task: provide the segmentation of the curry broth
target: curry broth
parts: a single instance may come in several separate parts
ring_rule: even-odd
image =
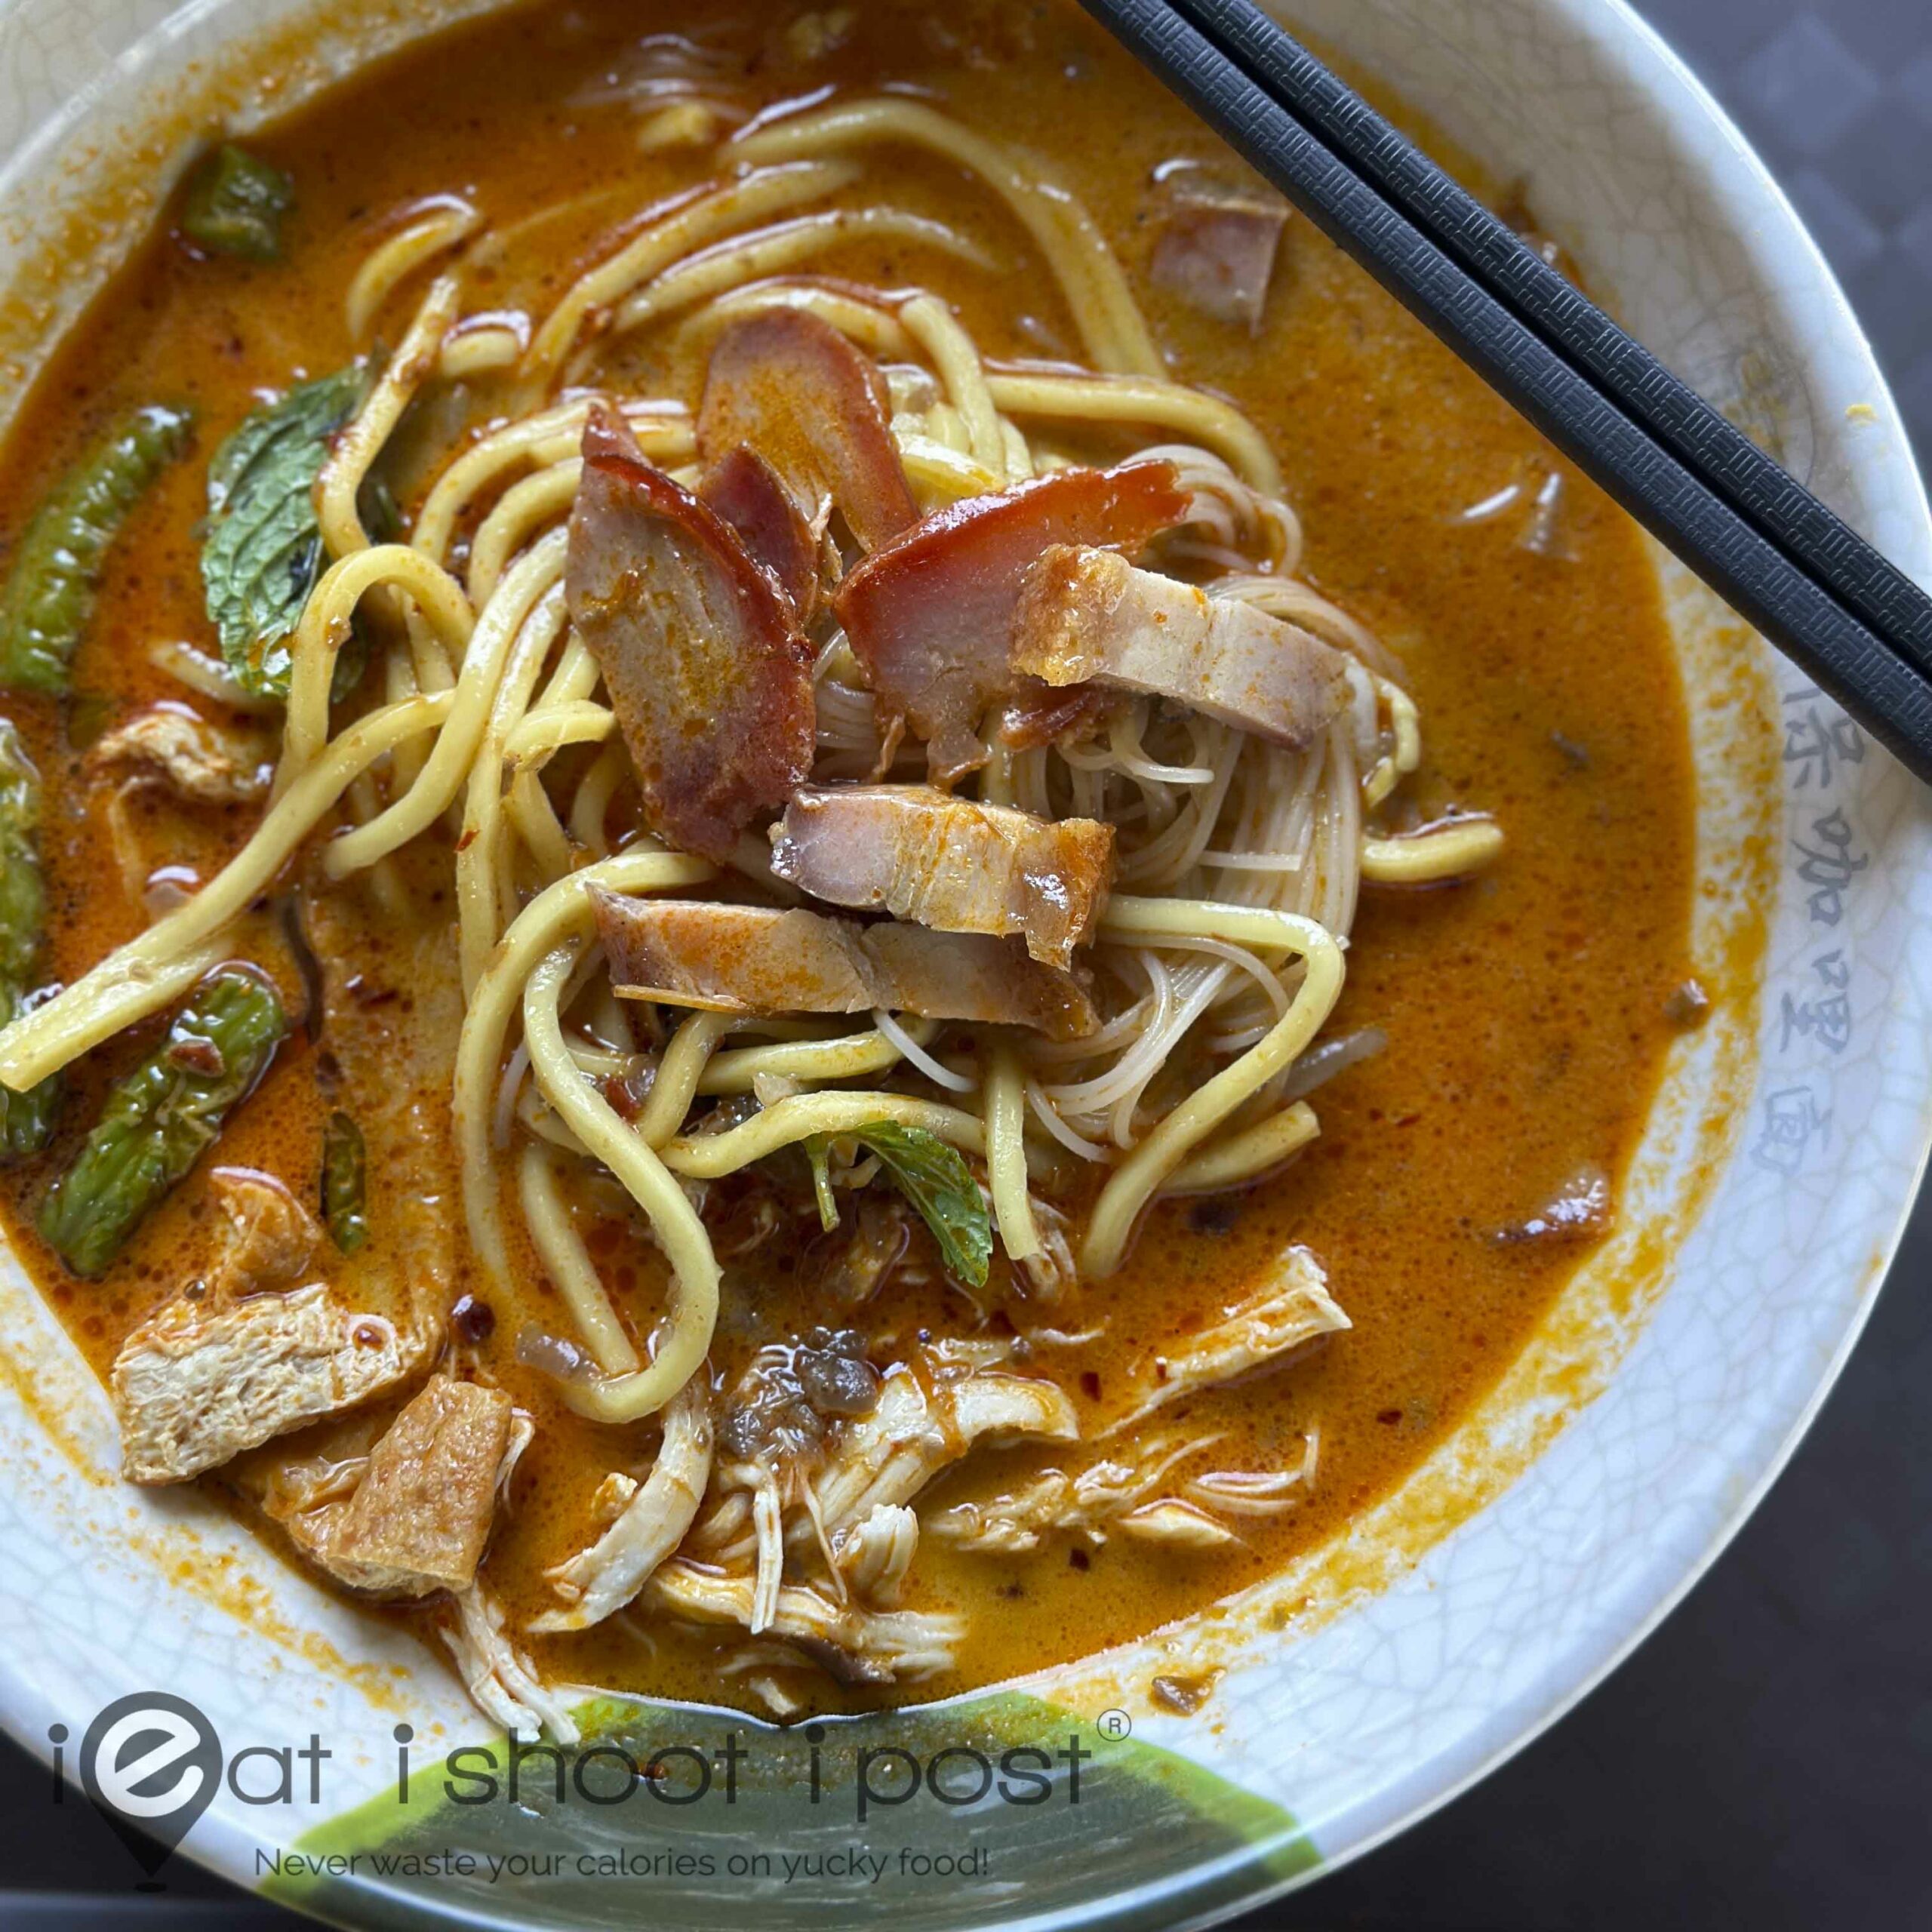
[[[1684,698],[1643,539],[1476,378],[1303,223],[1291,220],[1259,334],[1201,318],[1147,284],[1149,181],[1161,162],[1217,153],[1213,138],[1072,7],[875,5],[846,45],[805,62],[776,6],[706,14],[703,42],[749,63],[745,85],[761,100],[890,82],[931,97],[969,126],[1042,151],[1116,246],[1177,375],[1232,395],[1272,443],[1308,536],[1306,574],[1391,645],[1422,712],[1425,761],[1407,795],[1493,812],[1508,834],[1506,856],[1477,882],[1418,892],[1364,889],[1334,1034],[1375,1024],[1389,1045],[1320,1093],[1321,1137],[1281,1176],[1240,1193],[1157,1207],[1120,1275],[1087,1287],[1062,1325],[1106,1324],[1100,1341],[1041,1357],[1097,1428],[1137,1356],[1214,1318],[1297,1241],[1317,1253],[1354,1327],[1282,1371],[1174,1405],[1158,1420],[1221,1436],[1229,1464],[1279,1468],[1320,1430],[1313,1495],[1283,1516],[1248,1520],[1230,1552],[1178,1555],[1120,1540],[1005,1559],[922,1546],[907,1604],[969,1613],[956,1672],[920,1689],[942,1696],[1132,1638],[1261,1578],[1344,1526],[1430,1450],[1496,1377],[1586,1250],[1578,1243],[1495,1242],[1586,1163],[1620,1177],[1643,1124],[1672,1030],[1666,1001],[1686,978],[1695,829]],[[115,546],[69,703],[12,706],[48,785],[43,841],[53,901],[50,971],[69,980],[143,926],[78,748],[95,731],[179,689],[147,662],[157,640],[207,641],[194,538],[207,454],[263,389],[337,368],[351,354],[340,298],[358,260],[405,205],[460,190],[508,237],[498,261],[474,272],[472,306],[546,307],[620,222],[701,176],[701,157],[639,152],[635,112],[605,81],[634,72],[641,35],[676,27],[675,11],[596,1],[468,26],[362,74],[250,144],[295,177],[300,198],[280,266],[200,258],[173,232],[153,237],[63,343],[19,415],[0,479],[0,528],[17,534],[44,490],[122,407],[158,398],[195,406],[196,448],[138,507]],[[518,1292],[475,1355],[539,1423],[486,1567],[515,1627],[551,1601],[540,1573],[588,1540],[589,1496],[606,1470],[648,1461],[654,1429],[604,1429],[575,1418],[513,1352],[523,1323],[561,1331],[567,1317],[526,1247]],[[126,1331],[198,1272],[214,1228],[204,1161],[98,1284],[71,1280],[31,1232],[33,1204],[151,1028],[78,1069],[50,1159],[4,1181],[10,1229],[76,1341],[103,1377]],[[991,276],[908,245],[848,245],[823,269],[938,288],[992,355],[1070,353],[1075,338],[1050,278],[998,205],[932,161],[906,158],[896,197],[949,220],[998,259]],[[662,1632],[641,1644],[624,1620],[534,1644],[544,1675],[709,1700],[736,1701],[713,1644]],[[811,1325],[806,1221],[764,1229],[746,1194],[742,1253],[729,1256],[716,1366],[729,1369],[766,1334]],[[278,1173],[306,1194],[327,1111],[312,1047],[297,1028],[260,1091],[232,1117],[215,1158]],[[143,848],[205,880],[249,832],[254,808],[211,814],[132,799]],[[862,1316],[875,1343],[973,1330],[975,1309],[954,1291],[900,1284]],[[630,1224],[611,1217],[591,1246],[641,1332],[663,1300],[663,1265]],[[609,360],[619,386],[692,398],[701,365],[669,331]],[[367,931],[363,971],[411,1024],[407,942],[358,887],[344,897]],[[1553,543],[1530,548],[1523,512],[1463,519],[1508,485],[1565,475]],[[996,1493],[1054,1459],[1024,1448],[979,1453],[930,1492],[937,1501]],[[405,870],[412,916],[451,928],[447,852]],[[295,967],[266,909],[242,936],[300,1010]],[[580,194],[584,202],[517,234],[518,222]],[[823,1704],[877,1698],[823,1682]],[[426,1083],[420,1101],[445,1119],[448,1091]],[[383,1149],[371,1146],[372,1203],[379,1211]]]

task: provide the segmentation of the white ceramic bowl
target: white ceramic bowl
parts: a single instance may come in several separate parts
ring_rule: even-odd
[[[771,1762],[739,1812],[432,1811],[427,1786],[394,1812],[392,1725],[408,1718],[419,1761],[481,1732],[439,1663],[292,1575],[199,1497],[134,1493],[116,1482],[114,1437],[101,1393],[14,1266],[0,1272],[0,1721],[43,1756],[113,1697],[161,1687],[192,1698],[235,1752],[321,1735],[332,1755],[320,1804],[250,1804],[224,1783],[186,1849],[245,1884],[262,1883],[263,1857],[297,1843],[367,1847],[415,1820],[419,1847],[711,1847],[718,1873],[635,1881],[374,1872],[277,1888],[346,1922],[626,1923],[643,1904],[663,1924],[1161,1925],[1204,1921],[1372,1845],[1466,1786],[1567,1708],[1647,1632],[1722,1547],[1791,1451],[1858,1334],[1914,1192],[1932,1126],[1932,815],[1917,787],[1677,571],[1666,568],[1699,746],[1702,952],[1766,940],[1755,1010],[1684,1041],[1635,1166],[1620,1234],[1581,1276],[1494,1395],[1393,1499],[1294,1574],[1182,1631],[968,1706],[855,1734],[918,1747],[1078,1724],[1094,1752],[1084,1808],[878,1810],[858,1834],[884,1851],[985,1850],[990,1874],[959,1881],[731,1872],[730,1860],[852,1841],[851,1812],[811,1813],[778,1774],[798,1741],[755,1740]],[[1788,203],[1710,98],[1620,0],[1300,0],[1294,18],[1389,81],[1531,202],[1639,337],[1777,448],[1789,465],[1910,572],[1932,579],[1932,524],[1905,436],[1855,318]],[[365,48],[464,10],[410,0],[354,0],[318,17],[297,0],[0,0],[0,274],[17,296],[0,337],[12,397],[45,339],[88,293],[87,278],[41,281],[34,253],[107,179],[164,178],[183,116],[238,119],[289,102]],[[1226,1667],[1201,1719],[1162,1717],[1146,1700],[1147,1678],[1181,1654]],[[635,1709],[608,1715],[629,1736],[712,1722]],[[1106,1709],[1129,1713],[1133,1737],[1110,1741]]]

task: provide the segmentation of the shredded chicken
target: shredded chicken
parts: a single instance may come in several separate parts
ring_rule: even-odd
[[[600,666],[653,826],[680,848],[724,862],[754,816],[781,804],[810,770],[815,741],[811,649],[796,629],[795,613],[772,578],[752,562],[736,532],[714,510],[645,460],[621,418],[601,404],[593,406],[583,438],[584,468],[571,521],[566,589],[572,620]]]
[[[948,932],[1022,937],[1033,959],[1063,969],[1070,964],[1074,947],[1090,940],[1110,883],[1115,833],[1112,826],[1077,817],[1051,823],[1020,811],[953,797],[930,786],[801,787],[771,832],[774,872],[815,897],[847,906],[888,911],[896,918]]]
[[[614,1520],[594,1544],[546,1573],[567,1607],[540,1614],[527,1626],[537,1632],[582,1629],[600,1622],[633,1600],[651,1575],[679,1545],[694,1520],[711,1473],[712,1438],[708,1377],[694,1376],[664,1411],[663,1438],[656,1464],[641,1486],[632,1483]]]
[[[556,1743],[567,1746],[577,1743],[580,1734],[568,1709],[551,1687],[545,1684],[507,1633],[503,1607],[481,1582],[475,1582],[453,1596],[454,1619],[438,1629],[472,1699],[483,1712],[512,1734],[533,1737],[546,1727]]]
[[[801,910],[627,898],[593,886],[589,891],[617,992],[626,996],[738,1012],[844,1014],[884,1010],[930,1017],[1022,1025],[1060,1039],[1082,1036],[1097,1024],[1091,998],[1072,974],[1030,959],[1020,943],[983,935],[949,935],[896,922],[866,926]]]
[[[1235,1533],[1196,1505],[1182,1500],[1164,1497],[1143,1505],[1120,1518],[1117,1526],[1121,1533],[1138,1540],[1193,1551],[1223,1548],[1241,1540]]]
[[[1150,1359],[1137,1377],[1143,1394],[1132,1411],[1110,1424],[1105,1433],[1112,1435],[1175,1401],[1275,1362],[1308,1343],[1352,1325],[1329,1294],[1323,1269],[1309,1251],[1298,1246],[1290,1248],[1281,1259],[1280,1278],[1257,1291],[1226,1312],[1222,1319]]]
[[[747,1679],[747,1687],[756,1694],[775,1718],[783,1723],[796,1715],[804,1708],[803,1699],[796,1695],[768,1675],[761,1675]]]
[[[788,1556],[822,1558],[831,1589],[842,1602],[852,1589],[884,1604],[895,1601],[916,1549],[919,1524],[907,1506],[937,1474],[978,1442],[999,1443],[1031,1436],[1069,1441],[1078,1429],[1070,1402],[1053,1384],[980,1367],[975,1355],[946,1343],[925,1349],[918,1367],[902,1364],[887,1375],[869,1410],[848,1420],[828,1444],[816,1422],[795,1414],[798,1403],[743,1411],[766,1417],[758,1451],[721,1472],[727,1491],[693,1534],[687,1548],[733,1570],[748,1561],[753,1566],[745,1620],[752,1633],[778,1632]]]
[[[1031,1552],[1051,1536],[1078,1534],[1096,1546],[1105,1540],[1107,1527],[1149,1499],[1179,1463],[1211,1447],[1215,1439],[1160,1436],[1123,1457],[1102,1459],[1075,1472],[1049,1468],[1017,1488],[983,1503],[966,1502],[952,1506],[928,1519],[927,1533],[974,1553],[1019,1555]]]
[[[297,1547],[349,1587],[383,1596],[411,1598],[467,1589],[475,1578],[499,1501],[506,1463],[514,1461],[515,1435],[511,1399],[500,1390],[438,1377],[414,1398],[373,1447],[350,1493],[285,1518],[285,1527]]]
[[[129,1334],[110,1373],[110,1392],[122,1432],[125,1475],[137,1484],[179,1482],[225,1462],[239,1452],[396,1387],[419,1367],[421,1356],[386,1319],[344,1307],[320,1282],[285,1294],[264,1294],[218,1307],[186,1297],[169,1303]]]
[[[841,1607],[814,1587],[789,1584],[780,1589],[768,1627],[774,1635],[798,1646],[843,1681],[875,1683],[919,1680],[949,1669],[964,1629],[964,1619],[950,1614],[868,1611],[851,1605]],[[668,1614],[700,1623],[751,1627],[756,1584],[750,1576],[724,1576],[679,1559],[660,1567],[645,1591],[653,1605]]]
[[[1078,1286],[1078,1268],[1070,1238],[1070,1223],[1066,1214],[1049,1201],[1029,1193],[1031,1211],[1041,1244],[1038,1251],[1014,1263],[1015,1273],[1031,1300],[1041,1308],[1053,1308],[1072,1295]]]
[[[840,1552],[840,1567],[847,1582],[857,1593],[888,1608],[898,1604],[920,1536],[919,1518],[906,1505],[875,1504],[851,1531]]]
[[[693,1540],[726,1561],[754,1561],[756,1580],[752,1629],[761,1632],[774,1614],[786,1558],[786,1512],[801,1508],[815,1532],[835,1589],[842,1601],[845,1587],[818,1517],[810,1479],[820,1464],[829,1432],[840,1420],[870,1414],[879,1398],[880,1378],[866,1357],[864,1337],[855,1331],[819,1327],[796,1343],[769,1345],[758,1352],[731,1393],[719,1432],[721,1448],[731,1459],[718,1472],[722,1500]]]
[[[1006,492],[964,500],[928,516],[860,564],[844,580],[834,599],[835,609],[874,691],[881,719],[904,718],[926,740],[931,776],[944,783],[984,763],[987,749],[977,733],[990,706],[1017,685],[1008,647],[1014,608],[1026,568],[1051,545],[1086,544],[1134,550],[1187,518],[1189,501],[1171,463],[1155,460],[1103,471],[1070,466]]]
[[[1078,1438],[1078,1423],[1072,1404],[1055,1384],[998,1371],[924,1374],[902,1365],[888,1375],[873,1414],[848,1425],[813,1486],[817,1516],[835,1561],[840,1560],[846,1539],[878,1508],[908,1504],[937,1474],[980,1441],[996,1444],[1027,1438],[1069,1441]]]
[[[1289,210],[1285,198],[1252,177],[1236,179],[1218,170],[1189,167],[1177,170],[1162,183],[1167,208],[1150,263],[1150,279],[1215,319],[1243,325],[1252,333],[1260,327],[1281,233]]]
[[[1339,714],[1349,696],[1346,658],[1309,632],[1238,599],[1215,599],[1197,588],[1136,567],[1108,550],[1059,545],[1046,550],[1028,571],[1011,620],[1013,666],[1057,688],[1089,683],[1164,697],[1224,722],[1291,746],[1303,746]]]
[[[1303,1459],[1297,1467],[1283,1470],[1209,1470],[1191,1477],[1183,1487],[1186,1497],[1213,1512],[1240,1516],[1261,1516],[1279,1513],[1312,1491],[1318,1454],[1318,1435],[1311,1429],[1305,1438]]]
[[[784,1497],[774,1472],[761,1467],[755,1471],[750,1493],[756,1558],[749,1629],[755,1635],[770,1629],[777,1614],[784,1566]]]
[[[608,1471],[592,1494],[589,1509],[592,1520],[605,1529],[618,1520],[642,1486],[637,1479],[624,1472]]]
[[[272,768],[260,741],[251,734],[223,728],[184,705],[166,701],[142,711],[100,738],[88,755],[91,770],[125,769],[139,777],[161,784],[183,799],[198,803],[223,804],[253,801],[266,795]]]
[[[1219,1516],[1260,1518],[1294,1507],[1313,1484],[1316,1437],[1311,1431],[1300,1466],[1281,1471],[1207,1469],[1171,1482],[1179,1464],[1211,1451],[1219,1437],[1163,1434],[1075,1472],[1049,1467],[1012,1491],[983,1500],[958,1503],[928,1518],[925,1532],[968,1552],[1005,1555],[1029,1554],[1052,1536],[1075,1536],[1097,1547],[1115,1530],[1134,1538],[1197,1550],[1220,1547],[1239,1540]]]

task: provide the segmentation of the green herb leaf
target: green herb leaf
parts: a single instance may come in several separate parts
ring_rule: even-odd
[[[69,749],[83,752],[92,749],[106,734],[118,714],[118,707],[112,696],[97,691],[71,693],[64,711],[64,737]]]
[[[380,472],[373,468],[365,475],[358,494],[358,511],[371,543],[380,544],[399,541],[405,533],[405,521],[390,484]]]
[[[288,174],[232,144],[224,144],[202,164],[189,186],[183,214],[182,230],[201,248],[256,263],[273,263],[281,257],[281,221],[294,205],[294,182]]]
[[[161,1045],[115,1088],[72,1167],[56,1183],[42,1202],[37,1223],[42,1237],[75,1273],[90,1277],[103,1272],[138,1223],[189,1171],[218,1135],[228,1112],[253,1091],[287,1029],[283,1009],[272,985],[251,968],[223,967],[205,981],[174,1019]]]
[[[320,1189],[325,1222],[337,1249],[345,1254],[353,1253],[365,1244],[369,1233],[366,1214],[366,1148],[363,1135],[355,1121],[345,1112],[333,1112],[325,1126]]]
[[[829,1232],[837,1228],[841,1217],[829,1177],[829,1159],[830,1136],[817,1135],[808,1137],[802,1145],[809,1167],[823,1230]]]
[[[39,506],[20,535],[0,598],[0,685],[58,696],[67,691],[72,658],[91,620],[105,556],[126,517],[161,471],[186,446],[192,420],[187,411],[155,405],[133,411],[59,482]]]
[[[286,697],[291,668],[291,639],[320,573],[323,544],[313,502],[314,488],[334,436],[358,409],[370,386],[368,368],[361,363],[303,385],[253,412],[220,446],[208,471],[209,525],[201,560],[207,608],[230,669],[257,696]],[[336,663],[335,696],[352,688],[361,666],[346,646]]]
[[[983,1287],[988,1278],[992,1242],[991,1223],[985,1199],[961,1155],[952,1146],[925,1130],[880,1121],[844,1135],[875,1153],[896,1184],[921,1216],[935,1237],[946,1269],[971,1286]]]

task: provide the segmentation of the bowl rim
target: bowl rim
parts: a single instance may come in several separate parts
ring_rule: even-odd
[[[1890,1272],[1932,1157],[1932,1115],[1921,1110],[1911,1183],[1868,1265],[1868,1289],[1857,1297],[1801,1406],[1750,1481],[1717,1515],[1701,1546],[1628,1626],[1589,1655],[1587,1634],[1566,1647],[1564,1659],[1583,1657],[1586,1667],[1513,1722],[1510,1734],[1386,1820],[1330,1850],[1313,1866],[1188,1915],[1185,1899],[1204,1868],[1183,1866],[1132,1892],[1106,1896],[1076,1917],[1022,1918],[1019,1926],[1144,1924],[1164,1900],[1181,1906],[1183,1916],[1159,1921],[1180,1931],[1218,1924],[1257,1909],[1366,1855],[1454,1801],[1543,1735],[1618,1669],[1709,1572],[1788,1465],[1837,1383]],[[1601,71],[1623,81],[1683,146],[1687,163],[1761,261],[1770,256],[1801,273],[1793,303],[1835,312],[1841,343],[1861,358],[1860,384],[1884,417],[1899,422],[1888,384],[1843,288],[1787,194],[1742,131],[1666,38],[1626,0],[1529,0],[1534,10],[1560,17],[1587,43]],[[1894,444],[1868,448],[1857,466],[1860,475],[1884,474],[1920,548],[1932,544],[1932,503],[1902,423]],[[36,168],[60,147],[85,103],[78,97],[58,106],[0,170],[7,177]],[[239,1839],[227,1831],[178,1849],[195,1863],[252,1891]],[[145,19],[128,48],[130,60],[186,19],[218,11],[222,0],[188,0]],[[0,1725],[44,1764],[54,1755],[38,1732],[16,1729],[11,1712],[0,1715]],[[435,1922],[480,1924],[457,1906]],[[1296,0],[1264,0],[1291,19]]]
[[[1258,1888],[1244,1898],[1174,1922],[1173,1932],[1204,1932],[1303,1889],[1370,1854],[1457,1800],[1540,1739],[1617,1672],[1710,1573],[1790,1464],[1834,1389],[1894,1270],[1905,1233],[1932,1171],[1932,1111],[1923,1112],[1911,1183],[1869,1266],[1870,1291],[1860,1296],[1804,1405],[1752,1481],[1717,1521],[1697,1555],[1636,1621],[1508,1737],[1449,1781],[1382,1826],[1324,1856],[1318,1866]],[[1750,202],[1781,223],[1776,248],[1797,252],[1807,272],[1811,297],[1831,303],[1866,365],[1863,382],[1875,407],[1898,423],[1898,449],[1868,460],[1903,467],[1906,509],[1921,537],[1932,536],[1932,495],[1878,355],[1836,272],[1783,186],[1734,118],[1670,41],[1630,0],[1534,0],[1587,32],[1600,58],[1617,60],[1623,72],[1681,137],[1700,128],[1724,143],[1749,184]],[[1746,196],[1723,189],[1722,198],[1734,214]],[[1263,0],[1276,11],[1292,15],[1294,0]],[[1719,187],[1700,155],[1705,186]]]

